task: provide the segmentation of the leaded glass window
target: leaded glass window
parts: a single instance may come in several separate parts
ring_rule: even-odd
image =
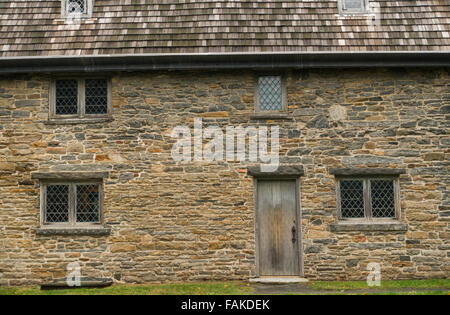
[[[107,90],[107,81],[102,79],[90,79],[85,81],[85,111],[86,115],[93,114],[106,114],[108,109]]]
[[[257,106],[259,111],[266,111],[275,112],[283,110],[283,92],[282,81],[280,76],[263,76],[258,78],[258,102]]]
[[[81,14],[85,14],[87,11],[87,7],[86,0],[67,0],[68,2],[68,4],[67,9],[69,14],[74,14],[78,13]]]
[[[77,203],[76,204],[76,222],[99,222],[100,204],[99,185],[77,185],[76,188]]]
[[[55,90],[56,90],[55,105],[55,111],[56,115],[73,115],[77,114],[78,110],[78,84],[77,80],[57,80]]]
[[[398,178],[338,178],[339,215],[343,219],[392,219],[398,217],[398,195],[396,192],[398,189]]]
[[[110,85],[107,79],[101,78],[91,78],[89,79],[56,79],[53,85],[54,89],[53,95],[54,101],[52,102],[51,113],[52,118],[87,118],[92,117],[105,116],[110,114],[110,106],[111,102],[110,95]]]
[[[48,185],[46,195],[46,222],[51,223],[64,223],[69,221],[69,185]]]
[[[342,217],[347,218],[364,218],[364,203],[363,184],[363,180],[343,180],[340,182],[341,204],[341,211]]]
[[[344,14],[347,13],[366,13],[368,8],[368,4],[367,0],[339,0],[339,8],[340,12]]]
[[[85,183],[42,183],[42,190],[45,197],[43,205],[44,220],[43,224],[60,224],[71,225],[84,224],[88,223],[93,224],[101,222],[102,202],[102,186],[100,182],[89,182]]]
[[[88,18],[92,17],[93,9],[93,0],[61,0],[61,14],[63,18],[73,19],[77,19]]]
[[[391,180],[370,180],[371,198],[372,216],[377,218],[381,218],[385,217],[389,218],[391,217],[395,217],[395,203],[394,182]]]

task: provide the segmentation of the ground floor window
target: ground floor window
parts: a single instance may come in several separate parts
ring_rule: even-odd
[[[337,180],[338,217],[343,220],[350,220],[367,219],[371,220],[384,219],[397,219],[399,216],[399,189],[398,178],[380,177],[355,177],[349,178],[344,177]]]
[[[42,212],[43,224],[50,225],[73,225],[101,223],[102,219],[103,198],[102,197],[102,184],[99,182],[47,182],[42,184],[41,188],[42,198]]]

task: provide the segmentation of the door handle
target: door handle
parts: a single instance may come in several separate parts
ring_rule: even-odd
[[[295,243],[297,239],[296,230],[295,226],[293,226],[291,230],[292,232],[292,243]]]

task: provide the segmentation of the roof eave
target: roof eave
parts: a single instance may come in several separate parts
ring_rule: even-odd
[[[9,57],[0,58],[0,75],[27,73],[37,73],[48,72],[52,73],[71,72],[99,72],[122,71],[180,70],[209,70],[232,69],[298,69],[321,68],[339,68],[414,67],[450,67],[450,51],[419,51],[413,52],[409,51],[399,52],[273,52],[251,53],[210,53],[188,54],[146,54],[112,55],[64,56]]]

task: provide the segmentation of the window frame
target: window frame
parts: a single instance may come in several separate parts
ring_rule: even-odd
[[[110,118],[112,115],[112,83],[110,78],[103,76],[62,76],[53,78],[50,83],[49,104],[49,113],[50,119],[54,120],[81,119],[87,119]],[[86,80],[91,80],[93,79],[102,80],[106,80],[107,84],[107,113],[103,114],[86,114],[85,89],[85,84]],[[61,80],[77,80],[77,114],[71,115],[60,115],[56,114],[56,81]]]
[[[338,4],[339,14],[342,15],[360,15],[369,14],[369,0],[360,0],[363,5],[363,8],[361,9],[345,9],[345,0],[338,0]]]
[[[368,223],[397,222],[401,220],[401,205],[400,184],[398,176],[393,176],[379,175],[381,176],[372,175],[370,176],[336,176],[336,193],[337,215],[338,220],[342,222]],[[341,205],[341,195],[340,186],[342,180],[363,180],[363,190],[364,212],[364,218],[346,218],[342,216]],[[374,218],[372,212],[371,182],[373,180],[393,180],[394,196],[394,210],[395,216],[390,218],[386,217],[382,218]]]
[[[86,13],[79,14],[77,13],[73,14],[68,12],[68,4],[69,0],[61,0],[61,17],[64,18],[91,18],[93,12],[94,0],[85,0],[86,9]]]
[[[104,219],[103,213],[104,211],[104,193],[103,180],[97,179],[90,180],[41,180],[40,185],[40,227],[50,227],[71,228],[71,227],[80,228],[97,227],[103,225]],[[77,222],[76,218],[77,200],[76,187],[78,185],[98,185],[99,193],[99,222]],[[47,222],[47,185],[65,185],[69,186],[68,207],[68,222]]]
[[[288,108],[287,103],[288,105],[287,96],[287,84],[286,79],[284,75],[279,73],[262,73],[257,75],[254,93],[255,94],[254,103],[254,111],[256,115],[286,114]],[[281,87],[281,93],[282,109],[275,111],[269,111],[261,110],[260,106],[259,91],[259,79],[262,77],[267,77],[269,76],[275,76],[280,77]]]

